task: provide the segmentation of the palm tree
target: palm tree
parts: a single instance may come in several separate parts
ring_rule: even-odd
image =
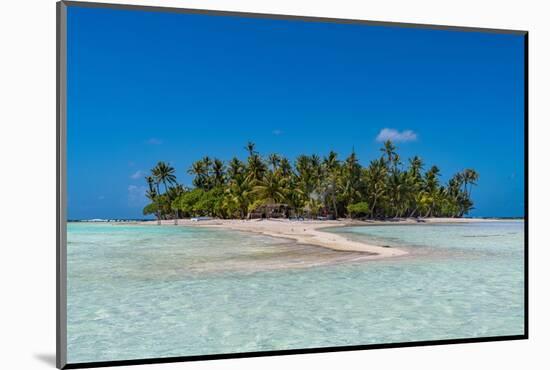
[[[175,169],[169,165],[164,162],[160,161],[151,171],[157,183],[163,183],[165,188],[165,193],[168,188],[168,184],[175,184],[176,182]]]
[[[238,176],[243,174],[245,169],[244,163],[234,156],[228,164],[227,175],[230,181],[234,179]]]
[[[439,181],[440,169],[436,166],[432,166],[425,174],[425,191],[429,198],[430,198],[430,202],[428,212],[425,217],[433,216],[437,205],[440,193]]]
[[[463,180],[464,186],[466,191],[467,186],[469,185],[469,188],[467,192],[469,197],[471,194],[472,186],[477,184],[479,177],[478,173],[475,170],[471,169],[465,169],[463,173]]]
[[[148,185],[148,189],[146,192],[146,197],[153,203],[154,203],[158,200],[156,200],[158,193],[159,192],[155,189],[155,185],[159,186],[157,185],[159,184],[155,182],[155,179],[151,176],[146,176],[145,179]],[[155,213],[157,220],[157,222],[160,226],[160,210],[157,203]]]
[[[384,158],[376,159],[370,162],[369,167],[363,172],[364,182],[366,183],[367,191],[367,202],[371,207],[370,217],[373,218],[377,216],[377,207],[379,207],[382,200],[386,197],[387,191],[387,178],[388,170]]]
[[[247,176],[249,181],[253,182],[261,180],[264,175],[266,171],[266,165],[258,154],[254,154],[248,157],[248,161],[247,170],[248,174]]]
[[[148,187],[149,194],[155,192],[155,187],[154,189],[155,183],[155,181],[153,177],[151,176],[146,176],[145,179],[147,183]]]
[[[280,161],[278,171],[279,169],[280,175],[284,178],[289,179],[293,174],[292,166],[289,161],[288,159],[283,157]]]
[[[419,217],[425,209],[425,204],[426,194],[424,190],[420,189],[419,191],[416,191],[411,194],[411,202],[413,206],[409,214],[409,217]]]
[[[212,166],[212,161],[209,156],[204,156],[202,159],[202,161],[205,167],[209,172],[210,169],[211,164]]]
[[[387,160],[387,163],[391,164],[395,162],[396,160],[396,148],[390,140],[386,140],[384,143],[384,147],[379,151],[383,152],[386,156]]]
[[[358,161],[355,151],[353,150],[351,154],[345,160],[341,174],[339,189],[344,202],[343,206],[346,211],[349,205],[353,203],[360,198],[361,174],[361,167]],[[348,211],[348,217],[351,217],[351,213]]]
[[[254,186],[252,192],[258,199],[266,201],[272,203],[279,203],[284,202],[286,197],[285,190],[285,185],[284,180],[277,177],[272,172],[268,172],[262,180],[260,180],[258,184]]]
[[[338,211],[336,201],[336,195],[338,178],[340,170],[339,162],[337,158],[337,154],[333,151],[330,151],[328,155],[324,160],[323,164],[327,175],[328,183],[328,190],[330,194],[335,218],[336,220],[338,217]]]
[[[171,166],[161,160],[151,171],[152,176],[148,176],[145,178],[149,188],[148,193],[152,198],[156,205],[155,206],[157,218],[157,223],[161,225],[161,218],[164,208],[162,205],[164,200],[168,200],[167,194],[169,189],[168,185],[176,184],[175,169]],[[164,196],[160,191],[160,186],[161,182],[164,186],[165,190]]]
[[[153,185],[154,187],[154,198],[152,198],[156,204],[156,208],[157,224],[160,225],[161,223],[161,206],[160,201],[161,203],[160,195],[161,197],[160,186],[160,182],[158,176],[158,168],[157,170],[156,167],[151,170],[152,174],[152,176],[150,176],[146,177],[147,181],[150,185],[150,189]]]
[[[213,166],[212,164],[213,181],[212,181],[214,186],[223,186],[225,182],[225,167],[223,161],[222,161],[218,159],[214,159]]]
[[[389,197],[390,198],[392,217],[400,217],[407,207],[408,188],[407,178],[406,174],[398,171],[392,171],[390,172],[387,184]]]
[[[202,160],[198,160],[193,162],[190,169],[186,172],[196,177],[193,180],[193,185],[198,188],[205,189],[207,188],[208,169],[205,166],[204,162]]]
[[[274,172],[276,172],[280,163],[281,159],[279,155],[275,153],[273,153],[268,156],[268,163],[271,165],[272,169],[270,169]]]
[[[245,218],[250,201],[250,194],[252,190],[250,184],[244,176],[237,176],[229,182],[228,187],[225,191],[230,201],[235,205],[238,210],[240,214],[241,219]]]
[[[250,141],[246,144],[245,149],[249,154],[249,156],[252,156],[257,154],[257,152],[255,150],[255,143],[254,143]]]
[[[212,168],[213,163],[209,156],[205,156],[202,158],[202,162],[204,167],[205,174],[204,172],[203,180],[205,188],[205,190],[209,190],[213,187]]]
[[[310,165],[314,181],[318,184],[323,175],[323,167],[321,162],[321,158],[317,155],[316,154],[312,154],[309,158]]]
[[[410,166],[409,167],[409,172],[410,176],[418,180],[421,176],[421,172],[423,168],[423,162],[421,158],[417,156],[412,157],[414,158],[409,159]]]
[[[449,208],[456,210],[453,212],[449,216],[454,217],[460,216],[461,210],[460,205],[460,201],[462,198],[462,192],[461,190],[463,182],[463,177],[462,173],[457,173],[448,181],[447,186],[445,190],[447,199],[450,203]]]
[[[312,181],[311,181],[313,176],[311,167],[310,162],[308,157],[304,155],[299,155],[296,159],[295,167],[296,169],[298,180],[302,186],[303,190],[309,192],[314,189],[311,189]]]
[[[422,159],[417,156],[413,156],[415,157],[409,159],[409,166],[405,180],[407,183],[407,189],[408,193],[406,196],[409,202],[409,208],[407,212],[409,217],[414,217],[419,209],[419,201],[421,197],[416,195],[420,194],[423,188],[423,184],[422,171],[424,167]]]

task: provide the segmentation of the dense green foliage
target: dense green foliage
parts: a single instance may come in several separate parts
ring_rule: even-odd
[[[347,206],[348,213],[353,217],[361,216],[365,216],[369,215],[371,210],[369,205],[368,203],[363,201],[358,203],[351,204]]]
[[[227,163],[207,156],[193,163],[188,173],[194,176],[192,190],[177,184],[174,168],[160,161],[146,178],[149,188],[146,195],[152,202],[143,209],[143,214],[155,214],[158,219],[195,216],[210,216],[224,218],[248,218],[251,212],[270,204],[284,204],[289,206],[292,214],[298,216],[366,217],[371,218],[416,217],[463,217],[473,208],[471,192],[478,179],[476,170],[467,169],[456,174],[445,184],[440,184],[440,171],[435,165],[424,171],[423,162],[418,156],[411,158],[406,166],[402,163],[394,145],[388,140],[381,150],[381,156],[371,161],[366,168],[362,166],[354,152],[341,161],[333,151],[323,158],[316,155],[299,155],[293,166],[288,159],[275,154],[263,157],[256,151],[254,143],[248,143],[245,148],[248,154],[245,162],[235,157]]]

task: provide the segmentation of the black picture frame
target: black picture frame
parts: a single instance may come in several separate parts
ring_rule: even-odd
[[[520,340],[529,339],[529,267],[528,240],[529,222],[528,191],[529,187],[528,174],[528,157],[529,153],[528,138],[528,75],[528,31],[501,29],[465,27],[454,26],[345,19],[288,15],[180,8],[72,1],[61,1],[56,4],[57,49],[56,78],[57,147],[56,222],[57,233],[56,268],[56,330],[56,366],[60,369],[70,369],[165,363],[272,356],[348,351],[457,344]],[[188,14],[199,14],[215,16],[255,18],[348,24],[371,25],[438,30],[450,30],[466,32],[477,32],[521,35],[524,39],[524,333],[520,335],[451,339],[394,343],[298,349],[186,356],[77,363],[67,363],[66,314],[67,307],[66,222],[66,193],[66,85],[67,81],[66,67],[67,8],[73,6],[88,8],[95,8]]]

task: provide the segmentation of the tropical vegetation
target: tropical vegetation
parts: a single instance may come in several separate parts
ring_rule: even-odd
[[[156,220],[198,216],[245,219],[270,204],[284,204],[290,211],[287,216],[318,217],[381,218],[422,217],[461,217],[473,210],[472,188],[477,182],[479,175],[474,169],[466,169],[455,174],[443,185],[438,166],[425,167],[422,159],[416,156],[403,163],[394,144],[387,140],[381,149],[381,154],[366,166],[362,166],[354,151],[342,160],[332,151],[322,158],[315,154],[298,156],[293,163],[277,153],[261,156],[251,141],[245,147],[247,155],[245,161],[235,157],[227,162],[206,156],[194,162],[187,172],[193,176],[192,187],[185,187],[177,182],[174,168],[165,162],[159,162],[145,179],[148,186],[146,195],[150,202],[143,210],[144,215],[155,215]]]

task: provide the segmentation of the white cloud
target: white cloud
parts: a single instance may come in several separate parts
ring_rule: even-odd
[[[277,136],[281,135],[283,132],[281,131],[282,130],[276,129],[272,131],[273,134]]]
[[[376,137],[376,141],[383,142],[389,140],[393,142],[403,142],[416,141],[418,135],[414,131],[410,130],[399,131],[395,129],[387,128],[383,128]]]
[[[146,191],[146,187],[145,186],[141,186],[129,185],[127,189],[128,191],[128,205],[131,206],[144,206],[146,203],[146,199],[145,195]]]
[[[147,144],[154,145],[159,145],[163,143],[164,142],[160,139],[156,138],[152,137],[154,138],[151,138],[147,140]]]
[[[130,176],[131,179],[138,179],[144,176],[145,174],[145,172],[141,170],[139,170],[137,171]]]

